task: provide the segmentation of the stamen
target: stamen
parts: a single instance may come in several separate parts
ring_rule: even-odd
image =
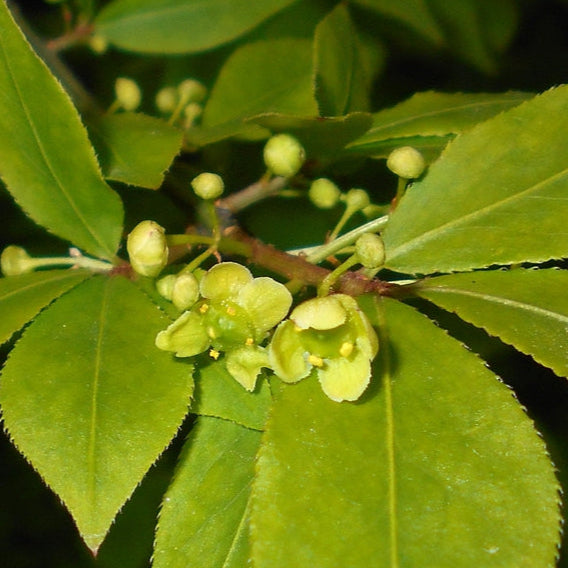
[[[353,351],[354,346],[353,343],[349,342],[344,342],[341,346],[339,350],[339,354],[343,357],[348,357]]]
[[[315,355],[310,354],[307,359],[308,363],[309,363],[314,366],[319,368],[323,367],[324,363],[322,358]]]

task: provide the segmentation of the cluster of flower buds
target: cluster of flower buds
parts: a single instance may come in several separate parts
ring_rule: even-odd
[[[167,86],[160,89],[156,95],[155,102],[157,109],[164,115],[170,115],[170,122],[174,122],[183,114],[183,127],[188,128],[194,125],[200,117],[203,111],[203,102],[207,95],[207,88],[200,82],[194,79],[186,79],[180,83],[177,87],[171,86]]]

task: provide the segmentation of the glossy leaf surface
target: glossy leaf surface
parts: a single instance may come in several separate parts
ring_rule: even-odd
[[[271,402],[271,395],[269,387],[263,377],[259,379],[255,390],[251,393],[244,389],[227,371],[223,361],[218,361],[201,367],[196,377],[195,398],[190,409],[192,413],[208,416],[217,417],[232,421],[249,428],[259,430],[263,429]]]
[[[0,398],[5,426],[15,444],[69,509],[85,542],[93,551],[97,550],[117,513],[152,464],[174,436],[186,413],[192,390],[191,367],[180,363],[154,347],[154,336],[169,322],[134,284],[120,277],[95,277],[72,290],[39,316],[29,327],[12,352],[4,368],[0,390]]]
[[[254,474],[254,464],[261,436],[260,432],[244,428],[231,422],[202,416],[186,442],[173,481],[164,498],[157,530],[153,568],[241,568],[247,565],[249,556],[248,527],[250,488]]]
[[[2,85],[0,123],[0,174],[8,189],[18,203],[33,220],[51,232],[93,255],[109,259],[114,257],[121,234],[123,212],[120,199],[103,180],[85,129],[68,96],[40,59],[34,53],[14,22],[3,0],[0,4],[0,85]]]
[[[104,175],[108,179],[154,190],[161,185],[166,171],[180,150],[183,136],[181,131],[156,118],[139,113],[121,113],[119,114],[103,115],[100,119],[90,124],[90,129],[94,135],[99,158]]]
[[[517,92],[500,94],[464,93],[445,93],[429,91],[416,94],[393,107],[374,113],[372,126],[364,135],[350,143],[348,147],[350,151],[378,157],[387,157],[394,147],[406,145],[420,146],[419,142],[412,141],[410,137],[440,137],[440,147],[448,142],[450,136],[461,133],[505,110],[518,105],[525,100],[532,98],[532,94]]]
[[[427,279],[417,285],[417,294],[441,307],[457,314],[464,320],[482,328],[525,353],[533,356],[536,361],[551,368],[560,376],[568,376],[568,271],[549,269],[535,270],[513,269],[506,271],[490,271],[456,274]]]
[[[313,95],[312,76],[312,58],[311,43],[304,39],[286,38],[288,39],[261,40],[238,48],[229,58],[223,67],[211,93],[204,111],[202,125],[205,130],[213,127],[227,129],[234,134],[245,134],[251,137],[266,136],[266,130],[254,125],[243,124],[243,119],[265,112],[275,112],[303,116],[317,116],[317,106]]]
[[[381,346],[370,391],[357,403],[334,403],[325,397],[313,376],[294,385],[279,385],[274,407],[263,438],[253,490],[252,528],[253,560],[258,568],[303,567],[317,564],[318,568],[345,566],[353,568],[418,566],[435,568],[511,566],[515,567],[553,566],[559,531],[558,486],[542,440],[510,391],[477,358],[414,309],[389,299],[382,301],[374,319],[380,326]]]
[[[2,316],[0,320],[0,343],[4,343],[17,331],[53,300],[90,276],[89,271],[54,270],[27,274],[0,279],[0,312]]]
[[[206,50],[228,42],[249,31],[266,19],[297,0],[256,0],[252,2],[236,2],[232,0],[114,0],[103,9],[96,20],[96,31],[110,42],[122,48],[143,53],[192,53]]]
[[[452,142],[437,161],[432,164],[423,180],[412,185],[392,214],[384,234],[387,257],[386,266],[399,272],[416,273],[449,272],[524,261],[537,262],[568,256],[568,233],[565,228],[565,221],[568,216],[568,171],[563,141],[568,133],[568,116],[564,111],[568,102],[568,87],[557,87],[475,127]]]
[[[314,65],[316,96],[321,116],[342,116],[351,111],[363,111],[368,110],[368,90],[370,86],[370,81],[365,72],[361,58],[362,48],[359,41],[355,27],[351,19],[348,8],[343,4],[338,4],[320,23],[316,29],[314,41]]]

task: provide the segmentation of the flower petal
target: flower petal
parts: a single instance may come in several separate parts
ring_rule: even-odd
[[[301,343],[299,334],[294,323],[290,320],[286,320],[277,327],[268,350],[270,366],[278,377],[285,382],[290,383],[297,382],[308,375],[312,367],[307,361],[305,357],[305,350]]]
[[[155,342],[156,346],[162,350],[175,352],[176,356],[181,357],[190,357],[198,354],[206,350],[210,344],[210,340],[207,334],[201,317],[194,312],[188,311],[183,314],[165,330],[161,331],[157,336]]]
[[[317,370],[318,378],[324,392],[329,398],[337,402],[346,401],[354,401],[358,399],[365,390],[370,381],[371,373],[371,366],[369,358],[357,348],[350,357],[340,357],[335,359],[327,360],[325,366]]]
[[[275,326],[286,316],[292,303],[292,297],[288,289],[282,284],[268,277],[258,277],[253,280],[241,288],[236,301],[240,305],[246,310],[248,316],[259,334],[261,335]]]
[[[306,329],[310,328],[318,330],[327,330],[335,328],[342,324],[346,321],[348,313],[338,297],[342,295],[333,295],[331,296],[314,298],[306,301],[298,305],[291,313],[290,318],[296,325],[302,329]]]
[[[267,352],[263,348],[256,346],[246,346],[227,353],[225,361],[226,367],[231,376],[247,390],[252,392],[255,387],[257,378],[260,372],[262,367],[269,367]]]
[[[229,298],[234,298],[242,287],[253,280],[251,272],[244,266],[234,262],[223,262],[214,266],[205,273],[200,282],[200,291],[202,296],[211,300],[223,300]]]

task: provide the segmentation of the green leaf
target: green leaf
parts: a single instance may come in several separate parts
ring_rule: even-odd
[[[271,395],[269,387],[265,380],[259,380],[256,389],[251,393],[244,389],[228,372],[222,360],[201,367],[196,378],[195,400],[193,401],[190,409],[192,413],[226,419],[251,429],[263,430],[271,403]]]
[[[568,172],[563,142],[568,134],[568,115],[564,112],[568,102],[568,87],[557,87],[475,127],[449,144],[439,160],[432,164],[423,180],[412,185],[392,214],[383,236],[387,253],[386,265],[395,271],[411,273],[449,272],[524,261],[537,262],[568,256],[568,234],[565,229],[565,221],[568,216]]]
[[[436,46],[444,43],[443,32],[431,11],[426,0],[398,0],[394,2],[391,0],[354,0],[356,4],[366,7],[388,18],[403,24]]]
[[[298,0],[256,0],[252,2],[237,2],[227,0],[114,0],[101,11],[95,21],[96,33],[121,48],[144,53],[174,54],[200,52],[226,43],[248,32],[265,20]]]
[[[371,123],[371,115],[367,113],[355,112],[339,117],[300,117],[274,113],[268,113],[249,118],[246,122],[254,123],[262,126],[272,132],[284,132],[292,134],[300,140],[310,159],[317,157],[327,157],[332,156],[342,150],[349,141],[357,137],[368,129]]]
[[[530,355],[538,362],[553,369],[560,376],[568,377],[568,272],[554,269],[531,270],[514,269],[506,271],[487,271],[458,274],[426,279],[415,286],[417,294],[443,308],[457,314],[463,319],[480,327],[526,354]]]
[[[502,94],[466,93],[455,93],[451,94],[429,91],[415,94],[408,99],[392,107],[373,114],[373,122],[371,127],[365,134],[348,145],[348,151],[380,158],[385,157],[397,146],[413,145],[420,149],[420,140],[413,143],[411,137],[425,137],[429,140],[435,137],[441,149],[453,135],[461,133],[509,108],[514,107],[535,95],[513,91]]]
[[[4,343],[17,331],[21,328],[46,306],[58,297],[87,278],[92,274],[88,271],[76,270],[54,270],[27,274],[0,279],[0,311],[3,315],[0,319],[0,343]]]
[[[94,153],[79,117],[69,98],[41,60],[34,53],[14,22],[3,0],[0,4],[0,84],[2,88],[2,111],[0,115],[0,174],[8,189],[18,203],[34,221],[92,255],[109,259],[113,258],[120,239],[123,213],[120,199],[103,180]]]
[[[345,566],[352,568],[415,566],[440,568],[510,566],[529,568],[554,565],[559,532],[558,484],[542,441],[511,392],[474,355],[413,309],[388,298],[380,303],[373,317],[381,332],[381,346],[370,391],[357,403],[334,403],[325,397],[313,376],[294,385],[280,385],[262,442],[252,496],[251,533],[254,565],[264,568],[317,566],[321,568]]]
[[[361,60],[361,47],[356,30],[350,16],[349,11],[345,4],[339,4],[317,26],[314,39],[314,66],[316,95],[319,105],[320,115],[325,116],[341,116],[346,114],[350,111],[363,111],[369,108],[368,92],[371,86]]]
[[[184,133],[161,120],[139,113],[122,113],[102,116],[88,124],[94,136],[97,150],[104,176],[108,179],[155,190],[161,185],[166,171],[181,148]]]
[[[312,83],[312,64],[311,41],[304,39],[289,38],[285,39],[261,40],[241,46],[229,58],[221,70],[204,110],[202,124],[204,129],[225,129],[224,136],[238,134],[253,138],[266,137],[266,130],[256,125],[244,124],[243,119],[267,112],[273,112],[303,116],[317,116],[317,105],[314,98]]]
[[[212,418],[202,417],[192,431],[186,443],[173,481],[164,498],[157,530],[153,568],[218,568],[241,568],[247,565],[249,556],[248,527],[250,488],[254,473],[254,465],[260,439],[260,432],[247,429],[230,422]]]
[[[169,323],[155,305],[131,282],[121,277],[94,277],[69,292],[36,318],[13,350],[4,368],[0,390],[0,400],[5,425],[14,443],[69,509],[84,540],[91,550],[96,551],[103,540],[115,516],[152,464],[174,436],[186,413],[193,386],[190,366],[181,363],[154,347],[155,334]]]

